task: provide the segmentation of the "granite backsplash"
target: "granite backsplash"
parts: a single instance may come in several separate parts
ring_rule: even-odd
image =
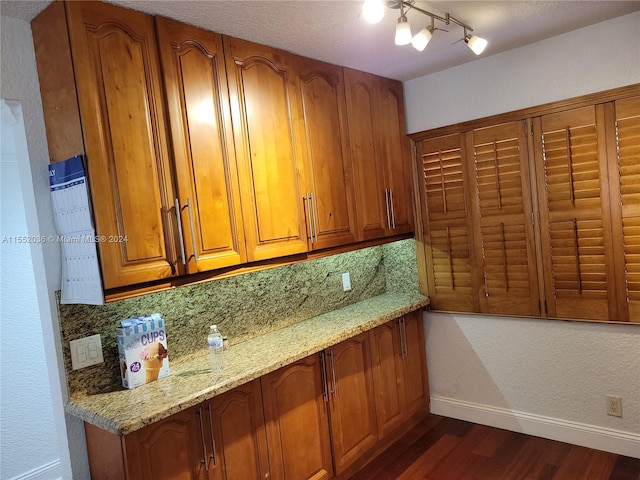
[[[70,396],[74,398],[121,389],[121,385],[115,330],[120,320],[157,312],[164,315],[170,362],[175,363],[195,355],[204,355],[209,325],[215,323],[232,345],[254,337],[390,291],[399,292],[419,292],[415,240],[409,239],[327,257],[182,287],[113,302],[102,306],[82,305],[59,305],[59,320]],[[75,371],[71,369],[69,341],[95,334],[101,334],[104,363]],[[350,272],[352,291],[343,292],[341,274]]]

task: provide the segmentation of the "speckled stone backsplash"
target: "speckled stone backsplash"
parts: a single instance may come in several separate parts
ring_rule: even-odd
[[[174,363],[191,356],[204,354],[209,325],[215,323],[232,345],[254,337],[390,291],[414,292],[419,290],[415,245],[415,241],[411,239],[294,264],[178,288],[114,302],[101,306],[79,305],[59,305],[61,332],[70,396],[74,398],[121,389],[115,332],[120,320],[157,312],[164,315],[170,363]],[[71,370],[69,341],[94,334],[102,335],[104,363],[75,371]],[[342,272],[350,272],[353,291],[342,292]]]

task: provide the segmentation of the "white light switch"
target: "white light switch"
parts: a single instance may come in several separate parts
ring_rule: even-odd
[[[342,274],[343,291],[350,291],[351,289],[351,285],[350,276],[349,272],[347,272]]]
[[[70,346],[72,365],[72,369],[75,370],[104,362],[101,341],[101,336],[97,334],[87,337],[70,341]]]

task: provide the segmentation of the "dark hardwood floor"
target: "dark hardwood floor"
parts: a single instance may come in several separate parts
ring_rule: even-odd
[[[445,480],[552,480],[640,480],[640,459],[628,457],[560,442],[549,440],[435,415],[431,415],[354,476],[350,480],[417,480],[422,479]]]

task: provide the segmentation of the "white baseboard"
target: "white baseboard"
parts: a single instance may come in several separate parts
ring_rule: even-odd
[[[640,434],[611,429],[602,427],[517,411],[437,396],[431,396],[431,413],[522,433],[564,442],[632,457],[640,458]]]
[[[62,480],[62,467],[59,459],[38,467],[14,477],[9,480]]]

